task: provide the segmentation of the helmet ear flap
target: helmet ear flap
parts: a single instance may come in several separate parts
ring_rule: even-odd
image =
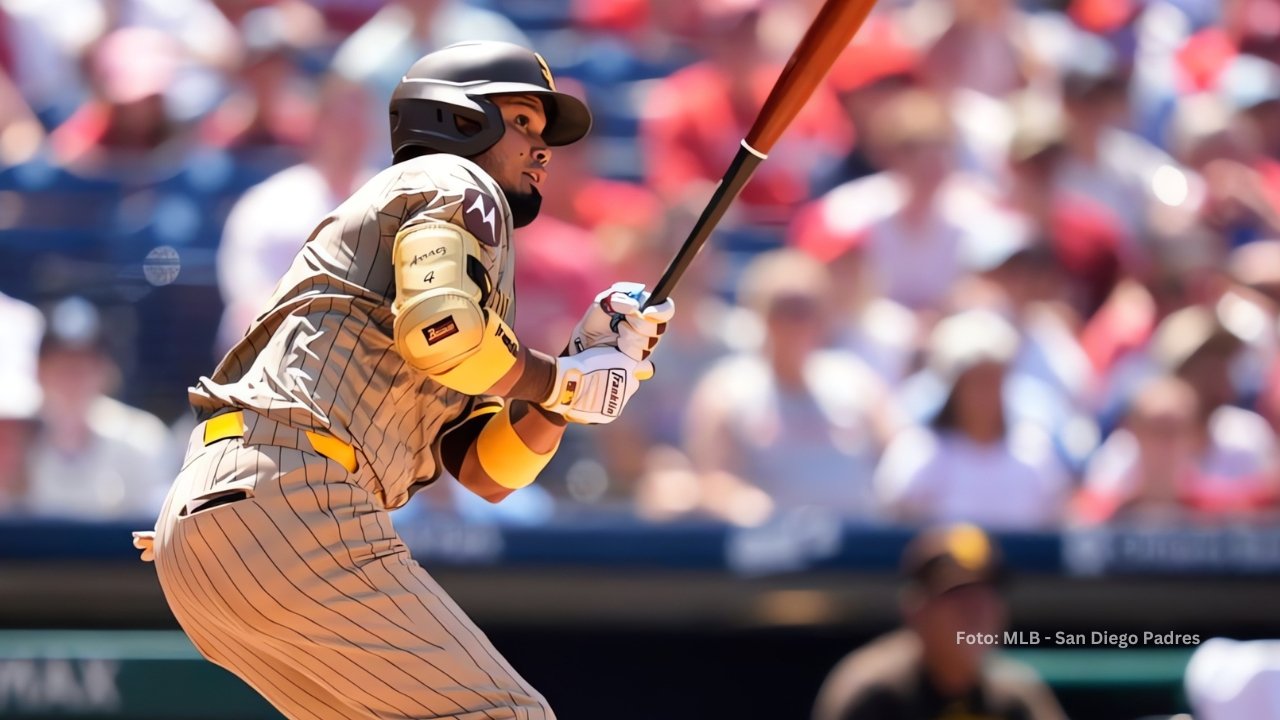
[[[391,134],[396,162],[400,161],[404,150],[415,147],[434,152],[470,157],[480,154],[497,142],[505,132],[505,122],[497,105],[483,96],[468,96],[460,88],[431,83],[415,83],[410,93],[398,89],[392,100],[390,111]],[[464,125],[470,129],[478,126],[479,131],[465,131]],[[460,123],[459,119],[470,122]]]

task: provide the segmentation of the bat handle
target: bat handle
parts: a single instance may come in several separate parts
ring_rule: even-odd
[[[664,302],[673,290],[687,268],[707,241],[725,212],[753,174],[756,168],[767,156],[750,145],[744,139],[732,163],[696,222],[688,237],[667,267],[644,305],[647,308]]]

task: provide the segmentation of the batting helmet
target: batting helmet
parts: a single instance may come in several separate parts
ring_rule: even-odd
[[[566,145],[585,137],[591,126],[591,114],[582,101],[570,95],[556,91],[554,80],[544,59],[534,51],[506,42],[487,41],[457,43],[422,57],[408,70],[393,93],[390,105],[392,151],[397,162],[405,159],[405,151],[415,148],[467,157],[478,155],[498,141],[506,130],[499,108],[488,97],[493,95],[519,93],[535,95],[542,99],[548,118],[543,138],[550,147]],[[480,127],[466,132],[458,126],[457,117],[465,118]]]

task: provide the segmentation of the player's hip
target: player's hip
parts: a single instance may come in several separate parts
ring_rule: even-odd
[[[286,571],[291,564],[313,565],[317,557],[335,558],[333,571],[341,571],[403,548],[377,495],[364,488],[343,463],[328,456],[342,454],[335,450],[321,455],[302,432],[289,433],[283,426],[269,430],[270,445],[259,438],[269,421],[247,412],[246,433],[212,440],[202,422],[193,433],[185,464],[174,483],[156,526],[155,557],[160,574],[177,569],[167,561],[180,558],[205,563],[218,559],[257,557]]]

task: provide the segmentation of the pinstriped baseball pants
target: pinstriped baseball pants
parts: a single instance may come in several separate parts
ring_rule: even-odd
[[[555,720],[547,703],[511,667],[435,581],[412,559],[375,497],[338,464],[312,452],[305,435],[247,412],[248,435],[203,445],[203,424],[194,431],[185,464],[169,495],[156,527],[155,562],[164,595],[181,626],[204,657],[239,676],[289,718],[312,720],[364,719]]]

